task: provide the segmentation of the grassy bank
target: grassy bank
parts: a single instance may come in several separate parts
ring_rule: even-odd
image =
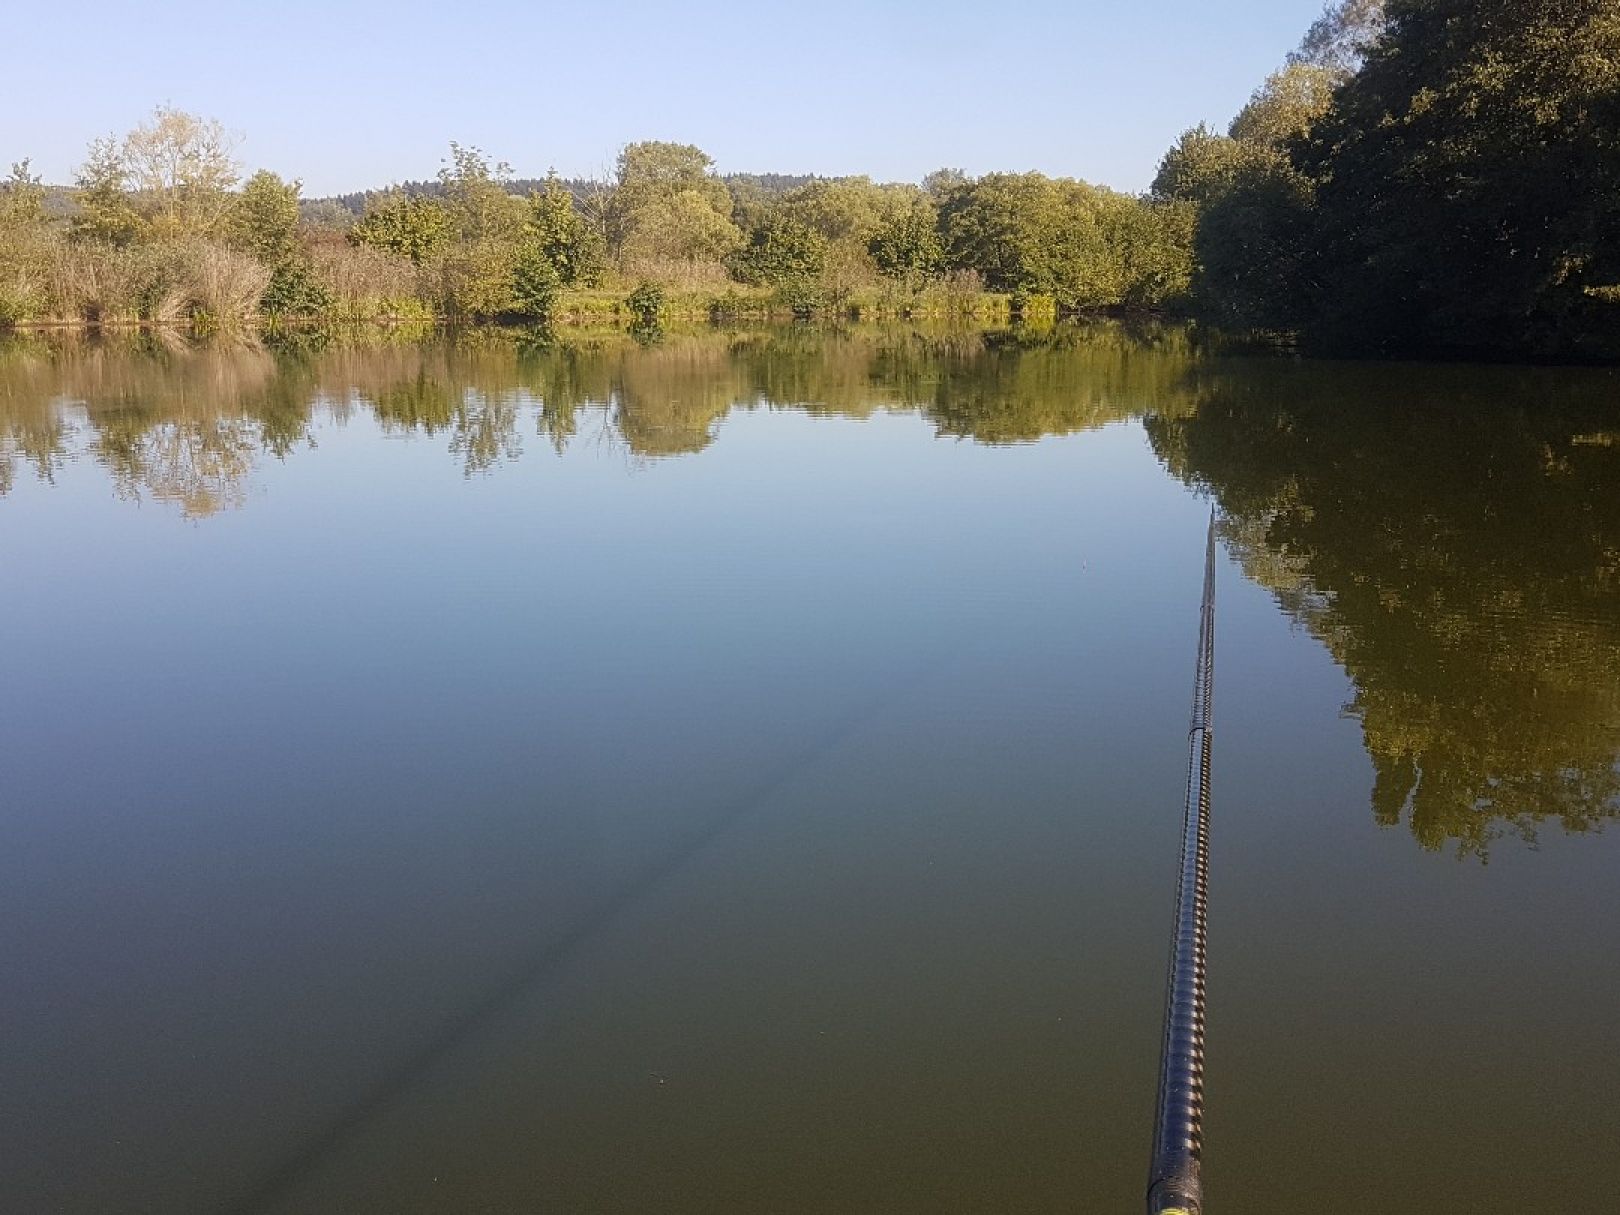
[[[1019,316],[1036,322],[1057,316],[1050,297],[1020,297],[998,292],[957,293],[941,287],[913,292],[871,290],[851,292],[838,300],[809,307],[770,288],[733,285],[723,290],[660,287],[651,313],[630,302],[635,291],[609,287],[569,288],[557,291],[547,323],[551,327],[582,328],[721,322],[771,323],[814,319],[858,322],[907,321],[962,321],[993,325],[1007,323]],[[415,328],[450,323],[468,323],[468,318],[433,310],[412,299],[362,298],[307,314],[268,316],[250,311],[217,312],[206,309],[85,308],[77,313],[0,319],[0,331],[174,329],[207,332],[305,327],[368,325]],[[534,323],[535,319],[511,316],[475,320],[473,324]]]

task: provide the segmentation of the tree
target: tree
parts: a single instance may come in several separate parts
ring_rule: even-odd
[[[1336,4],[1329,4],[1304,37],[1298,49],[1289,56],[1289,64],[1324,68],[1341,81],[1357,72],[1366,53],[1383,31],[1386,19],[1385,0],[1341,0]]]
[[[605,259],[605,250],[600,236],[587,222],[576,207],[572,195],[553,172],[548,177],[544,190],[532,192],[528,200],[528,212],[523,229],[523,242],[531,257],[537,257],[549,263],[554,270],[556,282],[563,285],[593,285],[600,277]]]
[[[924,190],[936,204],[942,203],[952,192],[970,183],[970,179],[963,169],[944,167],[925,174],[922,184]]]
[[[658,141],[644,141],[627,145],[620,151],[616,164],[616,201],[622,212],[632,212],[638,207],[660,198],[667,198],[684,191],[695,191],[712,203],[717,209],[729,213],[730,195],[724,183],[712,173],[713,160],[697,146]]]
[[[609,212],[610,239],[622,257],[632,260],[718,260],[741,243],[741,234],[731,218],[731,197],[724,183],[712,174],[712,160],[696,146],[651,141],[627,145],[618,156],[615,189]]]
[[[260,170],[250,177],[231,204],[226,220],[225,230],[229,243],[273,267],[289,261],[298,251],[299,197],[302,185],[297,181],[285,182],[274,172]]]
[[[720,261],[741,243],[741,234],[729,217],[716,208],[709,192],[693,189],[680,189],[674,193],[658,196],[639,206],[626,217],[620,248],[621,256],[628,261]]]
[[[349,238],[352,244],[370,246],[402,255],[419,264],[445,246],[452,236],[452,221],[445,208],[436,201],[425,197],[393,193],[371,203],[365,215],[350,229]]]
[[[513,264],[511,298],[513,309],[518,315],[541,321],[549,320],[562,282],[556,265],[547,255],[543,247],[535,242],[528,242],[519,252]]]
[[[525,210],[521,199],[507,192],[506,184],[511,178],[511,166],[503,162],[492,163],[480,149],[451,142],[449,162],[440,169],[438,179],[444,194],[446,208],[457,233],[462,240],[505,239],[512,237],[524,222]]]
[[[1316,182],[1321,226],[1312,273],[1319,333],[1341,342],[1390,349],[1434,348],[1545,355],[1609,356],[1620,347],[1620,12],[1611,0],[1390,0],[1387,27],[1296,159]]]
[[[1071,179],[1052,179],[1039,174],[990,174],[953,190],[940,209],[940,227],[950,267],[978,272],[994,290],[1050,294],[1063,310],[1119,307],[1145,288],[1138,284],[1132,256],[1145,274],[1150,261],[1145,245],[1151,239],[1172,238],[1174,227],[1157,225],[1142,210],[1150,205],[1143,200]],[[1186,254],[1165,250],[1167,262]],[[1163,266],[1151,272],[1163,276]]]
[[[830,243],[844,242],[863,249],[884,222],[890,209],[885,189],[876,185],[866,176],[816,180],[785,195],[779,205],[780,209],[803,225],[817,232]]]
[[[1306,277],[1316,224],[1313,184],[1283,157],[1267,149],[1267,155],[1244,161],[1239,171],[1207,202],[1199,216],[1193,246],[1196,263],[1193,292],[1202,312],[1227,324],[1268,329],[1296,328],[1307,315]]]
[[[978,272],[992,290],[1046,290],[1052,285],[1045,265],[1060,226],[1061,205],[1056,184],[1041,174],[991,174],[951,190],[940,207],[940,229],[950,266]]]
[[[825,237],[794,217],[778,211],[770,215],[751,231],[746,244],[734,253],[729,263],[734,274],[741,282],[779,286],[790,284],[808,284],[819,278],[826,264],[828,243]]]
[[[129,174],[120,143],[113,136],[92,141],[85,162],[76,175],[75,212],[70,222],[70,233],[78,240],[122,246],[132,243],[145,227],[145,220],[135,208],[128,193]]]
[[[1229,133],[1232,138],[1282,149],[1291,141],[1304,137],[1331,106],[1333,90],[1342,78],[1334,69],[1296,62],[1272,74],[1233,121]]]
[[[229,193],[239,180],[239,168],[232,154],[233,140],[218,120],[205,119],[171,107],[159,106],[149,122],[130,130],[120,148],[124,177],[158,236],[210,236],[218,232],[230,207]]]
[[[24,160],[11,166],[10,177],[0,182],[0,326],[30,318],[37,310],[44,294],[44,264],[49,245],[49,225],[44,206],[45,192],[39,178],[31,172],[30,161]]]
[[[233,202],[225,224],[226,239],[233,247],[250,255],[272,272],[260,301],[260,309],[268,315],[305,316],[321,312],[332,304],[331,291],[315,277],[308,256],[299,239],[301,185],[298,181],[286,182],[273,173],[262,169],[249,178]]]
[[[937,214],[930,197],[923,195],[890,215],[868,241],[868,249],[879,272],[892,279],[914,280],[936,273],[943,264],[944,250],[940,240]]]
[[[1151,189],[1152,196],[1160,199],[1185,201],[1200,206],[1205,206],[1230,188],[1239,178],[1276,159],[1280,154],[1264,145],[1217,134],[1202,124],[1183,133],[1162,159]]]
[[[12,164],[9,177],[0,183],[0,233],[32,228],[45,223],[45,192],[40,178],[31,172],[31,161],[25,159]]]

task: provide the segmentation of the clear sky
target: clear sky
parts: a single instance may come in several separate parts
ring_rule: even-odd
[[[870,1],[824,0],[803,4],[592,2],[305,0],[245,4],[232,0],[99,1],[86,4],[15,4],[6,19],[0,114],[0,167],[26,155],[49,182],[69,182],[91,137],[129,129],[161,102],[219,119],[239,135],[242,162],[304,179],[307,197],[434,175],[451,139],[483,148],[522,176],[599,174],[624,142],[655,138],[697,143],[724,171],[865,173],[881,180],[917,180],[933,168],[1037,170],[1134,190],[1146,187],[1161,153],[1178,132],[1202,119],[1225,124],[1321,10],[1321,0],[1249,0],[1220,6],[1201,0]]]

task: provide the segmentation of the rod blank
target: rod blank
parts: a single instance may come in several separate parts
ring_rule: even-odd
[[[1203,1203],[1201,1170],[1206,948],[1206,916],[1213,687],[1215,535],[1212,512],[1207,536],[1198,651],[1189,738],[1189,755],[1177,905],[1168,980],[1153,1154],[1147,1200],[1148,1215],[1202,1215]]]

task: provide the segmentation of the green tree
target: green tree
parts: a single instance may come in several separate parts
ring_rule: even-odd
[[[41,179],[31,171],[31,161],[26,159],[12,164],[9,177],[0,183],[0,233],[36,228],[45,222],[45,192]]]
[[[1203,208],[1198,217],[1193,246],[1196,267],[1192,292],[1202,312],[1230,325],[1275,329],[1293,329],[1308,315],[1307,275],[1316,225],[1313,184],[1278,153],[1266,148],[1266,154],[1244,162],[1241,170]]]
[[[440,169],[438,176],[452,223],[461,240],[512,239],[525,221],[526,209],[522,200],[507,191],[512,169],[504,162],[494,162],[480,149],[451,142],[449,162]]]
[[[819,278],[826,264],[828,242],[825,237],[796,218],[778,211],[770,215],[751,231],[746,244],[732,255],[729,263],[734,275],[742,282],[778,286],[789,284],[808,284]]]
[[[632,328],[645,332],[656,332],[661,326],[665,304],[664,290],[655,282],[644,280],[639,282],[626,299],[626,304],[632,318]]]
[[[942,202],[956,190],[968,184],[971,180],[963,169],[957,168],[943,167],[926,174],[922,183],[924,192],[937,204]]]
[[[1154,198],[1192,208],[1192,254],[1189,267],[1190,293],[1200,312],[1231,325],[1281,329],[1295,327],[1304,318],[1306,267],[1314,221],[1312,183],[1292,165],[1285,151],[1262,138],[1242,139],[1218,135],[1201,126],[1184,133],[1162,161],[1153,186]]]
[[[39,311],[45,296],[45,272],[50,244],[50,224],[45,211],[45,191],[39,178],[32,173],[28,160],[11,165],[10,177],[0,182],[0,326],[28,319]]]
[[[891,209],[885,188],[874,184],[867,176],[817,180],[789,193],[781,200],[780,209],[795,220],[818,233],[830,243],[846,243],[863,249],[884,223]]]
[[[628,144],[618,156],[615,188],[608,212],[608,228],[612,244],[622,257],[631,260],[719,260],[741,244],[741,234],[732,219],[732,200],[724,182],[712,173],[712,159],[696,146],[654,141]]]
[[[132,243],[145,229],[145,221],[133,204],[128,191],[129,174],[119,142],[115,138],[107,137],[91,142],[86,160],[76,175],[75,210],[70,222],[70,232],[76,240],[122,246]]]
[[[544,321],[550,320],[562,281],[556,265],[537,242],[527,242],[517,255],[513,263],[511,300],[513,312],[530,319]]]
[[[1287,66],[1270,76],[1232,123],[1229,133],[1232,138],[1282,149],[1292,141],[1305,137],[1331,106],[1333,91],[1342,77],[1335,69],[1310,64],[1298,63]]]
[[[950,266],[979,273],[992,289],[1053,295],[1063,310],[1119,307],[1147,289],[1137,280],[1148,271],[1147,241],[1174,236],[1174,226],[1159,226],[1144,211],[1149,202],[1070,179],[1052,179],[1039,174],[990,174],[953,190],[940,209],[940,224]],[[1142,270],[1132,268],[1133,255]]]
[[[298,252],[299,198],[301,185],[298,181],[286,182],[273,172],[261,170],[250,177],[231,204],[224,227],[229,243],[273,267],[289,261]]]
[[[435,200],[421,196],[408,196],[396,192],[373,201],[362,218],[350,229],[349,238],[353,244],[374,247],[405,256],[419,264],[443,248],[452,237],[452,222],[445,208]]]
[[[653,198],[628,215],[620,247],[621,256],[631,262],[664,261],[713,262],[722,260],[740,244],[742,236],[728,215],[718,210],[707,192],[683,188],[673,193]]]
[[[914,281],[937,272],[944,263],[944,249],[940,239],[937,214],[930,197],[923,195],[890,215],[870,238],[867,247],[879,272],[889,278]]]
[[[954,188],[940,206],[940,227],[949,263],[953,268],[977,271],[991,289],[1048,291],[1053,283],[1046,264],[1061,225],[1061,200],[1055,183],[1042,174],[992,174]]]
[[[490,320],[518,311],[518,303],[514,296],[520,250],[517,246],[491,240],[455,242],[424,266],[425,276],[430,285],[439,311],[459,320]]]
[[[1544,355],[1614,356],[1620,351],[1620,11],[1612,0],[1390,0],[1385,30],[1297,158],[1317,184],[1320,220],[1314,269],[1317,332],[1364,348],[1430,348]]]
[[[575,205],[572,195],[553,172],[548,177],[545,188],[530,194],[522,238],[529,256],[542,258],[552,266],[557,283],[564,285],[592,285],[600,279],[605,260],[605,251],[600,235],[588,224]]]
[[[233,202],[224,227],[229,244],[251,255],[271,271],[271,278],[260,300],[260,309],[269,315],[304,316],[323,312],[331,303],[331,294],[315,277],[299,238],[301,184],[295,180],[287,183],[274,173],[262,169],[249,178]]]
[[[1200,206],[1206,205],[1232,187],[1240,178],[1277,160],[1276,152],[1262,144],[1218,134],[1202,124],[1183,133],[1162,159],[1152,186],[1152,194],[1159,199],[1184,201]]]

